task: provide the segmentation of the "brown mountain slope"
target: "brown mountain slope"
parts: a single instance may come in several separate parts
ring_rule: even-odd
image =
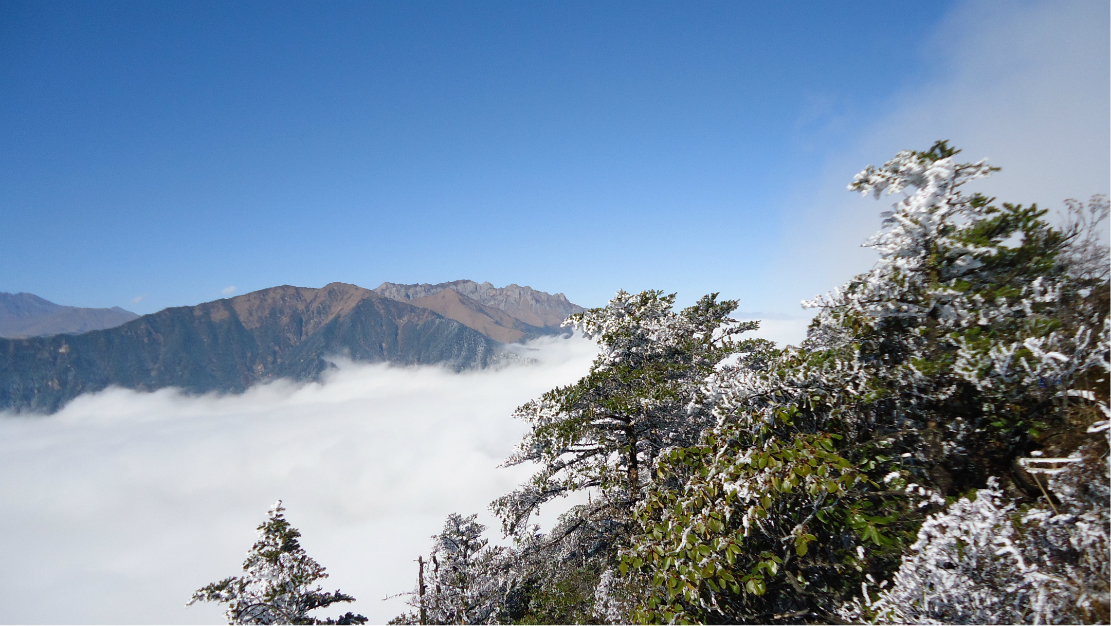
[[[333,320],[350,312],[362,300],[380,297],[372,291],[355,285],[337,282],[328,284],[322,288],[305,288],[286,285],[262,290],[227,299],[245,329],[253,329],[268,321],[290,330],[297,329],[302,337],[310,335]],[[222,301],[200,304],[194,308],[198,315],[213,308],[214,321],[226,314],[213,306]],[[297,323],[293,322],[294,315],[301,320]]]
[[[501,310],[485,306],[474,300],[460,294],[452,289],[445,289],[434,294],[409,300],[409,304],[431,310],[447,318],[455,320],[497,341],[508,343],[520,341],[530,331],[541,330],[525,324]]]
[[[460,280],[438,284],[415,284],[405,285],[385,282],[373,291],[392,299],[406,302],[438,293],[446,289],[451,289],[486,306],[503,311],[514,318],[531,326],[552,329],[558,328],[567,315],[586,310],[572,303],[561,293],[551,294],[515,284],[499,289],[488,282],[479,283],[469,280]]]

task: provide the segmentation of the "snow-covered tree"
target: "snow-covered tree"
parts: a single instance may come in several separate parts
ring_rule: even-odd
[[[516,416],[530,423],[531,431],[505,464],[537,463],[541,469],[526,486],[494,502],[493,508],[501,517],[507,534],[527,530],[529,518],[542,503],[576,490],[596,489],[610,506],[622,501],[628,509],[652,477],[640,469],[649,466],[664,447],[694,443],[702,430],[712,423],[709,413],[697,403],[702,380],[726,357],[762,344],[758,339],[739,344],[733,339],[739,333],[756,328],[757,322],[738,323],[727,316],[736,308],[736,301],[717,302],[715,293],[704,297],[696,304],[680,312],[673,311],[675,296],[649,290],[635,295],[620,291],[606,306],[570,316],[564,324],[580,329],[587,338],[597,339],[601,349],[587,376],[572,385],[555,389],[517,409]]]
[[[701,403],[701,382],[730,356],[753,353],[771,344],[762,340],[737,341],[737,334],[756,328],[756,322],[739,323],[728,316],[737,307],[734,301],[719,302],[713,293],[680,312],[673,311],[675,296],[652,290],[633,295],[620,290],[607,306],[571,316],[565,323],[599,342],[600,352],[587,375],[574,384],[551,391],[519,408],[516,416],[529,422],[532,429],[506,464],[535,463],[541,467],[528,484],[494,502],[491,508],[502,518],[504,531],[518,542],[511,559],[511,590],[507,612],[519,619],[577,622],[596,619],[595,598],[615,598],[617,586],[611,579],[600,596],[597,589],[605,572],[617,568],[617,550],[627,542],[633,504],[650,488],[655,476],[648,471],[663,448],[695,443],[701,431],[713,424],[713,416]],[[544,502],[580,490],[591,490],[589,504],[573,507],[550,533],[542,534],[529,527],[528,520]]]
[[[560,517],[549,533],[541,533],[534,527],[531,533],[519,535],[513,548],[506,553],[504,561],[509,591],[506,597],[504,619],[529,623],[592,623],[600,620],[621,623],[628,622],[632,614],[631,605],[643,595],[638,578],[614,575],[617,565],[617,550],[629,537],[622,521],[627,513],[609,506],[606,502],[594,501],[572,508]]]
[[[366,617],[349,612],[336,619],[320,619],[309,615],[313,610],[327,607],[338,602],[351,602],[356,599],[339,591],[326,592],[315,582],[328,576],[323,567],[307,555],[299,543],[300,532],[284,519],[284,508],[280,500],[268,511],[268,520],[258,527],[258,540],[251,548],[243,566],[244,574],[207,585],[194,593],[188,605],[201,601],[227,604],[226,616],[230,624],[362,624],[367,622]]]
[[[466,560],[467,582],[440,586],[436,621],[651,622],[960,621],[1108,622],[1108,476],[1106,436],[1107,420],[1111,293],[1106,238],[1107,199],[1097,195],[1086,206],[1070,200],[1065,225],[1055,228],[1036,206],[1001,204],[962,188],[996,170],[985,163],[960,163],[944,141],[923,152],[908,151],[857,176],[850,189],[867,194],[903,194],[868,245],[881,256],[872,270],[807,305],[820,309],[802,346],[778,350],[767,341],[735,339],[756,326],[729,319],[736,303],[709,296],[678,314],[664,292],[619,293],[608,305],[568,319],[602,347],[588,375],[517,409],[532,429],[507,464],[533,462],[541,467],[530,482],[492,504],[514,548],[491,552],[463,517],[452,528],[476,558]],[[589,503],[571,508],[548,534],[528,522],[543,503],[577,490],[590,490]]]
[[[904,193],[869,244],[881,254],[876,266],[829,295],[808,303],[821,309],[803,345],[715,371],[706,382],[704,406],[713,407],[718,423],[697,444],[661,452],[656,470],[662,478],[637,506],[638,536],[624,552],[623,568],[649,576],[655,589],[637,617],[652,621],[838,621],[838,612],[869,584],[891,578],[926,517],[970,489],[985,488],[989,477],[1001,476],[1000,493],[1017,503],[1053,497],[1011,467],[1037,447],[1056,457],[1069,457],[1079,446],[1077,435],[1100,417],[1090,407],[1108,396],[1108,284],[1096,261],[1107,257],[1077,223],[1054,229],[1037,207],[993,203],[992,199],[961,191],[964,184],[995,171],[985,163],[958,163],[955,151],[941,141],[926,152],[902,152],[883,166],[862,171],[850,188],[868,194]],[[1106,212],[1106,199],[1096,197],[1085,214],[1096,224]]]
[[[392,620],[393,624],[506,623],[577,623],[591,619],[595,576],[589,571],[601,537],[605,541],[609,532],[591,532],[591,526],[573,514],[563,516],[550,536],[537,531],[520,537],[513,548],[490,547],[482,534],[486,527],[477,523],[474,515],[465,518],[455,514],[449,516],[442,531],[434,537],[431,558],[420,557],[418,583],[408,602],[413,610]]]
[[[476,521],[476,514],[465,517],[452,513],[447,518],[441,532],[433,537],[433,547],[429,560],[422,560],[418,589],[410,595],[409,604],[418,610],[395,623],[423,620],[431,624],[482,624],[495,622],[503,607],[507,584],[502,548],[488,546],[488,540],[482,537],[486,527]]]
[[[1106,623],[1109,611],[1111,576],[1111,515],[1109,509],[1111,476],[1106,458],[1107,442],[1092,442],[1068,457],[1057,458],[1037,456],[1021,459],[1021,464],[1046,484],[1047,500],[1020,507],[998,490],[998,481],[993,479],[971,499],[961,499],[923,524],[916,542],[891,581],[867,586],[859,597],[841,609],[842,617],[879,623],[974,624],[1043,623]],[[1089,431],[1106,433],[1109,422],[1102,421]]]

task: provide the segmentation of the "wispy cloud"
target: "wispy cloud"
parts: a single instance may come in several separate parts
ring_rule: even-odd
[[[907,44],[919,46],[932,68],[928,78],[907,84],[890,103],[887,113],[869,125],[855,142],[830,157],[814,185],[816,195],[796,202],[783,245],[779,280],[783,296],[797,301],[827,291],[872,265],[876,254],[858,246],[881,225],[879,215],[894,200],[865,199],[845,191],[854,174],[870,164],[880,164],[901,149],[926,149],[937,139],[947,139],[964,150],[960,157],[972,161],[986,158],[1004,170],[974,188],[1005,201],[1059,208],[1067,197],[1085,200],[1092,194],[1109,192],[1109,155],[1107,138],[1111,128],[1111,105],[1108,100],[1108,3],[1077,0],[1026,2],[979,0],[956,6],[931,40]]]
[[[235,293],[238,289],[233,285],[229,285],[222,289],[221,293],[226,296],[229,296]]]
[[[136,304],[140,302],[146,298],[146,297],[145,293],[144,295],[140,295],[132,299],[131,302],[132,304]]]
[[[79,398],[53,416],[0,416],[0,499],[6,506],[0,521],[0,551],[6,558],[0,575],[0,601],[6,622],[214,623],[221,621],[219,606],[182,607],[193,589],[237,572],[272,501],[284,499],[290,521],[303,531],[303,546],[332,574],[325,587],[339,588],[360,598],[355,609],[381,624],[404,609],[404,598],[381,602],[383,595],[409,590],[416,575],[414,559],[429,549],[429,539],[449,512],[478,513],[497,532],[486,504],[528,477],[529,468],[497,468],[526,430],[511,414],[516,406],[559,384],[567,384],[585,373],[595,349],[590,341],[545,340],[524,351],[540,363],[458,375],[435,367],[411,369],[345,363],[322,384],[294,385],[284,382],[255,387],[243,395],[186,397],[170,390],[148,393],[117,389]]]

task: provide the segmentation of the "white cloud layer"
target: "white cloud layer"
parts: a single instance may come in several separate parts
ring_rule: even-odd
[[[382,602],[382,596],[411,590],[416,574],[415,557],[425,552],[447,513],[479,513],[495,538],[501,535],[486,505],[528,477],[530,468],[497,468],[525,432],[524,425],[510,417],[515,407],[557,385],[571,383],[585,373],[596,350],[594,343],[579,338],[536,342],[527,353],[539,363],[458,374],[432,367],[408,369],[346,363],[323,384],[297,386],[282,382],[255,387],[243,395],[187,397],[169,389],[149,394],[117,389],[80,397],[54,416],[0,416],[0,555],[0,605],[7,623],[217,623],[223,621],[219,605],[183,606],[195,588],[240,572],[242,561],[270,504],[283,498],[289,521],[303,532],[303,547],[332,574],[324,585],[356,596],[360,600],[349,607],[380,624],[405,610],[403,598]],[[542,523],[551,524],[556,511],[546,511]]]

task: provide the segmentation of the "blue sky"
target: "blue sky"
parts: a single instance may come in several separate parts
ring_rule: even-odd
[[[972,160],[987,157],[1005,169],[984,188],[1008,201],[1048,203],[1109,192],[1109,8],[1106,2],[765,3],[412,2],[6,3],[0,12],[0,291],[28,291],[65,305],[125,307],[140,314],[282,284],[437,282],[462,278],[531,285],[588,306],[602,305],[617,288],[677,290],[683,303],[711,290],[741,301],[741,309],[800,314],[798,300],[831,288],[872,262],[857,246],[876,226],[886,203],[858,199],[843,190],[853,173],[904,148],[926,148],[934,139],[948,138]]]

